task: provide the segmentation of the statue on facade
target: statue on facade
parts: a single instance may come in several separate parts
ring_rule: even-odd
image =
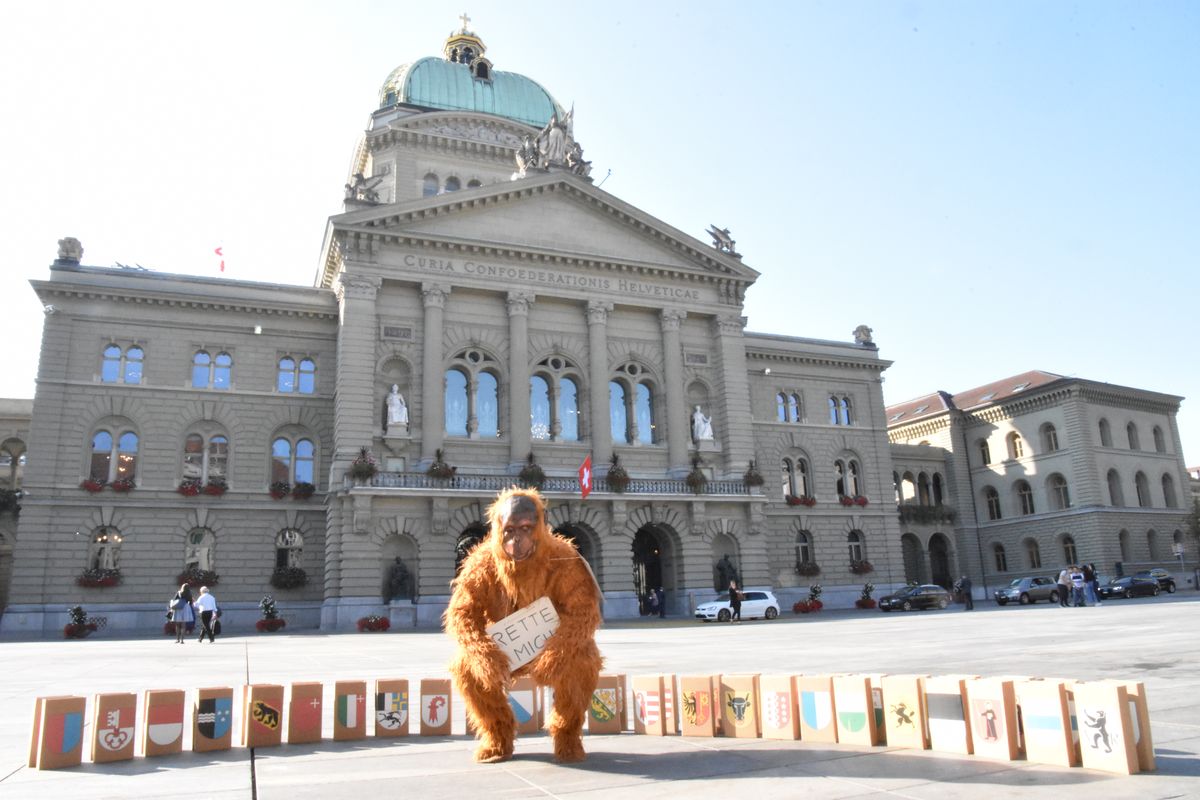
[[[197,569],[195,570],[212,571],[212,555],[211,548],[203,544],[197,543],[190,543],[185,553],[184,566],[186,570]]]
[[[409,573],[401,558],[396,556],[393,564],[389,567],[385,578],[382,595],[383,602],[387,603],[396,598],[406,599],[411,597],[409,590]]]
[[[731,581],[736,582],[737,586],[741,587],[741,581],[736,568],[728,554],[726,554],[716,563],[715,567],[717,574],[717,582],[715,588],[719,591],[724,591],[728,589]]]
[[[572,141],[567,154],[567,165],[572,172],[583,177],[589,177],[590,175],[592,162],[583,159],[583,151],[581,145],[576,141]]]
[[[516,157],[517,177],[525,177],[528,171],[538,168],[540,157],[537,146],[535,145],[531,136],[526,135],[521,146],[517,150]]]
[[[403,396],[399,391],[397,384],[393,384],[390,393],[386,396],[387,416],[387,429],[390,433],[394,429],[398,431],[407,431],[409,423],[408,410]]]
[[[860,325],[853,331],[856,344],[861,345],[873,345],[873,340],[872,335],[873,329],[865,325]]]
[[[373,204],[378,204],[380,200],[379,195],[374,189],[383,181],[383,176],[377,176],[367,180],[361,172],[356,172],[352,177],[352,182],[345,184],[345,200]]]
[[[57,259],[60,261],[79,262],[82,257],[83,249],[79,240],[73,237],[68,237],[58,240],[58,248]]]
[[[541,156],[540,167],[546,168],[552,165],[559,166],[566,166],[567,153],[573,138],[571,131],[571,125],[573,114],[573,109],[560,120],[557,114],[552,115],[551,119],[539,134],[537,140],[537,147]]]
[[[714,435],[710,417],[703,414],[699,405],[695,405],[692,417],[692,429],[693,437],[696,442],[707,441],[713,441]]]
[[[736,242],[731,238],[731,234],[729,228],[719,228],[714,225],[710,225],[706,232],[713,238],[713,246],[721,252],[740,258],[740,254],[736,253]]]

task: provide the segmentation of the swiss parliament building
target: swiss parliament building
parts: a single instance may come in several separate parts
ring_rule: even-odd
[[[31,283],[46,313],[34,401],[0,401],[6,506],[0,506],[0,631],[39,633],[62,628],[66,606],[79,604],[117,630],[161,627],[167,597],[185,580],[208,583],[220,599],[231,631],[249,627],[269,593],[292,628],[350,629],[365,614],[384,614],[397,627],[439,626],[458,563],[485,532],[485,509],[498,491],[516,482],[541,486],[554,530],[573,541],[600,581],[609,618],[637,617],[649,592],[663,588],[669,616],[687,615],[729,579],[776,592],[786,613],[819,582],[829,604],[849,606],[867,581],[882,589],[912,580],[946,583],[965,572],[992,585],[1031,570],[1029,540],[1039,548],[1036,570],[1058,571],[1068,536],[1080,560],[1170,563],[1176,540],[1197,558],[1186,524],[1192,496],[1174,419],[1182,398],[1036,373],[1022,389],[985,399],[939,393],[901,408],[884,405],[883,360],[863,320],[847,320],[846,342],[748,330],[743,304],[759,273],[742,259],[728,230],[676,227],[595,186],[572,117],[540,84],[494,63],[480,36],[462,26],[436,55],[403,64],[386,77],[347,175],[343,212],[329,219],[314,286],[278,285],[87,265],[80,242],[64,238],[49,270]],[[594,472],[590,494],[581,498],[579,469],[589,455]]]

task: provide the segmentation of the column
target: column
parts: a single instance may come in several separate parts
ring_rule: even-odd
[[[344,468],[363,446],[371,447],[378,423],[380,397],[375,397],[375,344],[378,337],[376,307],[376,296],[382,282],[380,277],[345,272],[337,279],[342,322],[338,334],[336,390],[334,428],[334,469]]]
[[[510,440],[510,468],[517,469],[524,464],[531,449],[530,388],[530,372],[528,348],[528,309],[534,298],[534,294],[522,292],[509,292],[506,299],[507,310],[509,318],[509,385],[508,400],[509,414],[508,433]]]
[[[745,347],[743,333],[746,318],[736,315],[718,317],[714,325],[719,354],[723,412],[719,430],[714,423],[714,434],[722,440],[725,457],[725,478],[739,477],[746,470],[749,460],[755,457],[749,396],[749,384],[746,368]]]
[[[589,339],[589,397],[590,413],[589,417],[592,448],[593,467],[598,471],[605,471],[612,458],[611,420],[609,414],[609,364],[607,345],[607,313],[613,309],[613,304],[599,301],[589,301],[587,308]]]
[[[690,467],[688,459],[688,444],[691,437],[686,394],[683,382],[682,348],[680,338],[680,323],[686,316],[686,312],[673,309],[663,309],[660,313],[660,322],[662,327],[665,371],[665,382],[663,395],[666,411],[666,419],[669,473],[673,477],[681,477],[687,474]],[[711,414],[711,409],[705,409]]]
[[[450,285],[424,282],[421,288],[424,310],[421,429],[422,433],[421,468],[425,467],[435,459],[437,450],[441,448],[444,440],[444,416],[443,333],[445,301],[450,292]]]

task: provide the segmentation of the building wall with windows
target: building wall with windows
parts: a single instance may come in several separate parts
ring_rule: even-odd
[[[20,505],[24,497],[23,483],[24,473],[27,462],[30,419],[32,414],[32,401],[17,399],[0,399],[0,610],[6,605],[12,570],[12,556],[17,533]]]
[[[887,408],[894,461],[901,462],[899,449],[926,442],[943,450],[949,483],[956,488],[955,573],[965,572],[990,585],[1030,573],[1054,573],[1070,562],[1094,562],[1104,576],[1156,566],[1179,569],[1171,549],[1175,543],[1185,544],[1185,561],[1195,563],[1199,555],[1187,534],[1186,474],[1176,423],[1180,397],[1034,371],[954,395],[940,393]]]

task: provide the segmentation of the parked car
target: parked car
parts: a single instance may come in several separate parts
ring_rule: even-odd
[[[1161,568],[1154,568],[1149,570],[1141,571],[1134,573],[1134,577],[1145,578],[1149,578],[1155,580],[1161,589],[1171,593],[1176,592],[1176,585],[1175,580],[1171,574],[1166,570]]]
[[[1025,577],[1012,580],[1010,584],[995,591],[994,598],[999,605],[1005,605],[1009,602],[1017,602],[1021,604],[1029,604],[1044,600],[1054,603],[1058,602],[1060,597],[1057,583],[1054,579],[1046,577]]]
[[[882,597],[879,602],[880,609],[886,613],[894,609],[906,611],[931,608],[945,609],[951,603],[951,595],[947,590],[940,586],[930,584],[907,587],[891,594]]]
[[[1108,584],[1099,587],[1099,594],[1101,599],[1110,599],[1139,596],[1158,596],[1161,590],[1158,581],[1153,578],[1134,575],[1110,580]]]
[[[743,598],[741,604],[741,618],[746,619],[758,618],[775,619],[779,613],[780,603],[771,591],[749,590],[743,592]],[[720,594],[715,600],[701,604],[696,608],[695,617],[706,622],[714,620],[727,623],[732,616],[728,592]]]

